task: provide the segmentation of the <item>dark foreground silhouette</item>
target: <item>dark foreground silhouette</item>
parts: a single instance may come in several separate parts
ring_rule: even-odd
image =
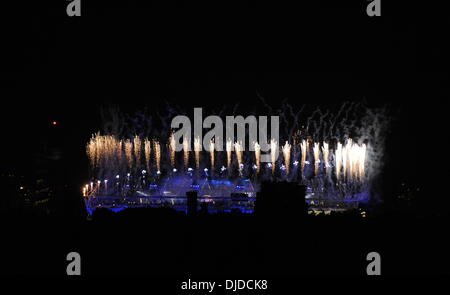
[[[92,216],[88,218],[81,199],[76,192],[66,192],[65,198],[54,200],[51,211],[44,213],[17,207],[2,213],[2,255],[1,274],[12,275],[66,275],[66,254],[73,251],[79,252],[82,258],[82,275],[147,275],[170,276],[200,275],[217,276],[240,276],[357,275],[366,275],[366,254],[373,251],[380,253],[383,261],[383,274],[446,274],[449,259],[445,254],[449,246],[445,226],[448,216],[423,216],[417,211],[396,211],[386,208],[363,217],[360,209],[327,215],[308,215],[304,201],[304,188],[287,184],[266,184],[258,197],[254,214],[225,213],[210,215],[201,210],[187,215],[168,208],[144,208],[128,209],[115,213],[105,209],[96,210]]]

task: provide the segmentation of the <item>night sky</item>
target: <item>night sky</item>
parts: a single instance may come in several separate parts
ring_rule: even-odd
[[[362,5],[352,2],[341,5],[314,4],[306,5],[295,19],[289,12],[284,17],[275,8],[273,15],[257,14],[256,19],[252,9],[241,8],[237,19],[228,19],[221,6],[211,7],[215,13],[202,15],[194,5],[185,6],[186,10],[175,12],[171,4],[142,7],[134,1],[104,2],[83,6],[84,18],[68,18],[61,11],[64,7],[47,4],[36,7],[39,13],[29,12],[24,23],[11,32],[16,47],[10,47],[7,67],[2,70],[1,88],[2,98],[6,107],[2,108],[3,137],[8,146],[2,169],[32,176],[41,173],[42,166],[58,177],[58,182],[78,187],[86,178],[88,168],[84,145],[92,133],[100,130],[99,109],[103,105],[117,104],[125,111],[161,106],[166,101],[181,106],[188,111],[195,107],[216,108],[222,105],[229,107],[239,102],[242,107],[255,105],[258,95],[276,107],[286,97],[291,105],[307,104],[328,107],[344,101],[365,101],[370,106],[388,105],[392,119],[387,144],[385,178],[391,188],[404,181],[421,187],[429,160],[419,160],[423,147],[419,144],[437,136],[440,132],[429,124],[431,120],[439,120],[439,115],[430,115],[429,110],[441,111],[439,104],[443,96],[447,75],[431,71],[429,65],[439,61],[440,47],[434,43],[423,43],[431,34],[423,24],[412,17],[413,8],[399,8],[386,5],[384,17],[376,21],[358,12]]]

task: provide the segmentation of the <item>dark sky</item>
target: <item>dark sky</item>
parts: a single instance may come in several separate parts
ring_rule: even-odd
[[[191,2],[182,11],[169,4],[144,7],[136,1],[100,2],[96,4],[85,4],[82,18],[67,18],[64,7],[45,4],[38,6],[40,13],[29,12],[24,23],[9,32],[15,41],[7,54],[8,66],[2,70],[1,80],[3,135],[8,146],[3,168],[34,172],[36,152],[53,145],[61,150],[62,165],[56,167],[66,179],[81,181],[87,169],[83,146],[91,134],[99,129],[99,106],[110,103],[118,104],[125,110],[160,104],[165,99],[190,109],[196,106],[210,107],[229,106],[237,103],[254,105],[258,93],[275,106],[285,97],[293,104],[331,105],[346,100],[360,101],[364,99],[372,106],[388,104],[395,115],[388,143],[389,161],[387,174],[419,182],[425,165],[416,159],[422,148],[416,143],[439,133],[426,125],[440,116],[430,116],[429,110],[441,108],[446,76],[427,66],[436,61],[441,48],[435,43],[423,43],[423,36],[428,36],[429,31],[409,13],[412,9],[385,5],[385,15],[380,19],[368,19],[360,3],[352,2],[342,5],[323,3],[305,5],[298,14],[288,8],[267,13],[255,13],[256,7],[233,9],[240,16],[232,18],[222,6],[211,7],[213,13],[203,13]],[[53,120],[60,122],[57,127],[50,126]]]

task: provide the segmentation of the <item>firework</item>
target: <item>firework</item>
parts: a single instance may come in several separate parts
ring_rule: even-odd
[[[322,151],[323,157],[326,173],[328,176],[329,174],[330,169],[329,162],[329,144],[327,142],[323,142]]]
[[[144,156],[145,166],[147,167],[147,171],[151,170],[150,169],[151,153],[151,141],[147,139],[145,139],[144,142]]]
[[[89,197],[101,194],[122,193],[130,187],[144,187],[136,181],[142,181],[144,174],[151,170],[150,161],[152,152],[154,156],[155,166],[157,175],[163,174],[164,170],[161,146],[158,140],[141,139],[136,136],[131,139],[121,140],[109,135],[105,136],[94,134],[87,144],[86,151],[91,165],[97,174],[96,185],[92,183],[82,188],[83,196]],[[311,157],[314,161],[314,175],[308,171],[302,171],[303,178],[300,182],[309,186],[314,185],[309,180],[313,177],[319,180],[326,175],[330,181],[330,185],[347,184],[340,186],[346,195],[362,188],[364,183],[370,178],[366,173],[366,158],[367,148],[366,144],[359,144],[348,137],[344,144],[337,142],[335,149],[331,150],[331,144],[324,142],[314,142]],[[235,150],[239,174],[241,176],[248,177],[243,167],[248,164],[251,168],[253,157],[245,159],[243,143],[239,142],[232,143],[229,139],[226,144],[226,153],[216,152],[215,142],[211,139],[209,147],[211,166],[213,172],[217,157],[226,156],[228,168],[232,167],[232,151]],[[280,169],[277,165],[278,152],[280,148],[275,140],[271,138],[270,145],[270,166],[273,177],[277,169],[286,170],[286,175],[290,175],[292,146],[287,140],[281,148],[284,162]],[[260,173],[261,159],[261,147],[257,142],[253,142],[255,156],[253,166],[256,173]],[[313,138],[304,140],[300,143],[302,166],[308,163],[308,141]],[[196,169],[201,167],[201,143],[198,137],[194,142]],[[185,165],[188,169],[189,153],[189,141],[184,139],[183,144],[185,151]],[[124,172],[125,168],[129,169],[125,178],[127,182],[119,182],[119,176]],[[174,151],[173,135],[169,139],[168,152]],[[320,173],[320,161],[324,162],[324,173]],[[108,179],[112,179],[116,178],[112,187],[108,185]],[[336,182],[330,176],[334,171],[336,175]],[[138,170],[139,165],[144,166],[147,170]],[[324,181],[314,181],[319,185],[323,185]],[[171,156],[170,163],[174,167],[174,160]],[[127,185],[126,189],[121,188],[121,185]],[[233,176],[230,169],[229,177]]]
[[[314,143],[313,151],[314,155],[315,175],[317,176],[319,173],[320,155],[320,152],[319,143]]]
[[[132,143],[130,140],[126,140],[124,144],[125,148],[125,154],[129,170],[130,169],[131,169],[133,165],[133,148]]]
[[[290,165],[291,149],[291,145],[290,145],[287,140],[285,144],[282,148],[282,149],[284,160],[285,165],[286,169],[286,173],[288,176],[290,169]]]
[[[339,180],[341,172],[341,166],[344,179],[348,178],[348,179],[353,181],[358,180],[362,181],[365,176],[366,145],[364,144],[360,145],[353,143],[352,139],[348,139],[344,147],[339,141],[335,153],[335,164],[336,176]]]
[[[189,164],[189,159],[190,141],[185,137],[183,137],[183,144],[184,160],[184,164],[185,168],[187,168]]]
[[[215,142],[212,140],[210,140],[210,155],[211,167],[211,171],[214,171],[214,167],[215,157],[214,153],[215,151]]]
[[[337,179],[339,180],[340,176],[341,169],[343,156],[343,150],[342,145],[339,141],[337,144],[337,147],[335,153],[335,170]]]
[[[194,148],[195,158],[196,168],[199,169],[200,167],[200,159],[201,143],[200,138],[195,138],[194,141]]]
[[[98,140],[97,138],[98,134],[94,134],[96,135],[93,135],[87,145],[86,150],[88,156],[92,167],[97,167],[98,165],[98,151],[97,144]]]
[[[260,171],[260,167],[261,163],[260,162],[261,148],[257,141],[254,143],[255,157],[257,173],[261,172]]]
[[[117,158],[118,168],[120,168],[122,164],[123,155],[123,151],[122,148],[123,144],[122,140],[116,140],[116,148]]]
[[[365,175],[365,166],[366,150],[366,146],[367,145],[363,144],[362,145],[359,149],[358,157],[359,163],[358,172],[359,170],[359,177],[361,181],[364,179]]]
[[[161,147],[159,141],[154,141],[154,145],[155,157],[156,167],[157,171],[160,171],[161,169]]]
[[[276,165],[276,161],[278,153],[278,142],[273,139],[272,138],[270,143],[271,153],[271,157],[272,171],[272,175],[275,171]]]
[[[139,168],[141,159],[141,140],[139,136],[135,136],[133,140],[134,152],[135,159],[137,168]]]
[[[306,161],[307,153],[307,142],[304,140],[303,139],[300,145],[301,147],[301,169],[302,173],[303,173]]]
[[[227,161],[227,167],[229,168],[231,167],[232,153],[232,149],[233,145],[231,140],[229,140],[231,139],[227,140],[226,145]]]
[[[173,133],[172,133],[169,139],[169,145],[170,155],[170,159],[172,167],[173,168],[175,168],[175,161],[176,143],[175,138]]]
[[[235,148],[236,155],[238,162],[239,168],[239,172],[242,173],[243,161],[243,148],[241,143],[239,142],[235,142],[234,146]]]

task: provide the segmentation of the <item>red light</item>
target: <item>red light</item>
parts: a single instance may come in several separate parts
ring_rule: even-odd
[[[53,121],[52,124],[53,125],[55,126],[59,123],[57,121]]]

